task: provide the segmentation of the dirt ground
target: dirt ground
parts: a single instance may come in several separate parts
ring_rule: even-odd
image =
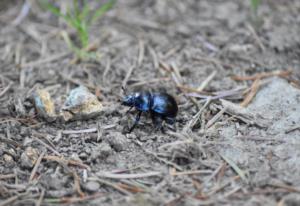
[[[100,43],[97,49],[101,54],[101,60],[70,64],[73,57],[60,34],[63,29],[74,35],[61,20],[33,5],[29,14],[16,25],[12,23],[22,8],[22,1],[3,1],[0,5],[0,181],[0,205],[168,205],[300,205],[300,14],[300,0],[263,0],[259,8],[257,17],[253,18],[249,1],[239,0],[187,0],[183,1],[165,0],[121,0],[92,28],[91,39]],[[141,118],[141,122],[131,134],[123,133],[125,129],[134,122],[135,110],[126,115],[127,108],[119,104],[122,84],[130,91],[139,90],[166,91],[176,97],[179,107],[175,132],[167,128],[165,133],[154,131],[151,119],[146,114]],[[54,121],[50,123],[38,117],[30,98],[36,88],[47,89],[58,107],[63,104],[69,91],[81,84],[98,96],[104,107],[100,115],[92,119],[67,122]]]

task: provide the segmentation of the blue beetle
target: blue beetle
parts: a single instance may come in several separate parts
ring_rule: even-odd
[[[126,112],[129,112],[132,108],[136,108],[138,111],[134,124],[130,128],[128,133],[132,132],[135,127],[138,123],[143,112],[150,112],[151,117],[153,122],[157,129],[162,129],[162,122],[164,121],[169,124],[174,124],[176,116],[178,111],[178,107],[175,99],[170,95],[166,93],[152,93],[148,91],[144,91],[140,92],[136,92],[125,96],[122,101],[122,104],[131,108]]]

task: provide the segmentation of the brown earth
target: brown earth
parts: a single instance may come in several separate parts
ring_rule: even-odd
[[[294,0],[263,1],[259,8],[257,17],[253,18],[249,1],[187,0],[183,1],[161,0],[142,1],[134,0],[121,0],[92,29],[91,40],[99,43],[97,49],[101,54],[101,60],[70,64],[73,58],[59,32],[68,27],[62,21],[33,4],[29,14],[16,25],[12,23],[22,8],[22,1],[4,1],[0,3],[0,180],[0,205],[170,205],[300,205],[300,92],[299,88],[300,72],[300,1]],[[119,104],[122,84],[130,91],[141,90],[166,91],[176,97],[179,107],[176,133],[168,129],[165,134],[155,130],[148,115],[141,117],[141,122],[130,135],[123,132],[133,122],[135,112],[125,115],[127,109]],[[79,85],[84,85],[97,95],[104,106],[103,113],[93,119],[63,123],[57,121],[50,123],[36,117],[36,112],[30,98],[35,88],[48,89],[57,107],[63,104],[69,91]],[[231,76],[250,76],[264,72],[271,77],[283,71],[282,77],[266,78],[238,81]],[[245,108],[238,106],[249,93],[249,87],[255,96]],[[202,83],[201,99],[189,97]],[[234,94],[228,96],[228,90],[237,89]],[[206,96],[218,96],[207,101]],[[212,80],[203,85],[210,75]],[[67,30],[72,36],[73,30]],[[213,121],[217,114],[219,118]]]

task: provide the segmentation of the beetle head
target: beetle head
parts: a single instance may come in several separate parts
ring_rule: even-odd
[[[140,93],[136,92],[137,93],[133,93],[125,96],[122,101],[122,105],[129,106],[131,107],[135,105],[137,99],[140,95]]]

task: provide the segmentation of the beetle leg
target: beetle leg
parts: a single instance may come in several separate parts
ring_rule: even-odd
[[[154,125],[156,130],[161,130],[163,133],[163,127],[162,123],[163,119],[159,116],[154,113],[151,113],[151,115],[152,121]]]
[[[143,111],[139,111],[137,115],[134,123],[129,130],[129,132],[130,134],[138,123],[140,119],[142,112]]]
[[[125,114],[128,114],[133,108],[134,107],[130,107],[126,112]]]

